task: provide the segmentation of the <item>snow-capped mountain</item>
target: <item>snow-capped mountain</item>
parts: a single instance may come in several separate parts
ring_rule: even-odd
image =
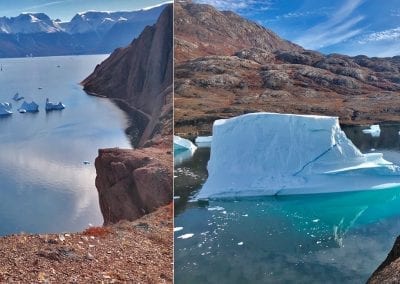
[[[38,33],[43,32],[47,33],[62,32],[63,30],[60,26],[58,22],[51,20],[46,14],[42,13],[23,13],[16,17],[6,18],[8,17],[0,17],[0,33],[13,34],[24,33],[22,34]]]
[[[47,15],[43,13],[25,13],[15,17],[0,17],[0,57],[16,57],[28,55],[38,56],[80,54],[110,53],[116,48],[126,46],[141,33],[145,26],[154,24],[167,4],[152,8],[135,11],[106,12],[90,11],[76,14],[69,22],[62,22],[57,19],[52,19]]]

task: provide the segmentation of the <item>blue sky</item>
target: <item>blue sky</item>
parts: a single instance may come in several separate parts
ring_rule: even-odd
[[[119,10],[130,11],[153,6],[165,2],[169,2],[166,0],[0,0],[0,16],[5,16],[9,17],[16,16],[24,12],[43,12],[50,16],[51,18],[56,19],[58,18],[64,21],[69,21],[76,13],[90,10],[107,11],[115,11]]]
[[[255,21],[272,30],[282,37],[292,41],[306,48],[320,51],[324,53],[339,53],[351,55],[366,54],[364,55],[382,57],[400,55],[400,0],[338,0],[334,1],[322,0],[216,0],[197,0],[197,2],[208,3],[222,10],[232,10],[245,17]]]

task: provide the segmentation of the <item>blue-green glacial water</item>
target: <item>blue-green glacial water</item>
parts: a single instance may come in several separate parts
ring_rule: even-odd
[[[207,176],[206,165],[209,158],[209,149],[198,149],[192,158],[186,160],[175,166],[175,197],[175,227],[175,283],[364,283],[386,256],[400,232],[400,188],[383,190],[312,195],[265,197],[209,201],[209,203],[188,202],[199,191]],[[381,126],[382,132],[380,137],[375,138],[361,132],[364,127],[344,127],[346,134],[362,152],[378,151],[383,153],[387,160],[400,164],[400,124]]]
[[[7,117],[0,117],[0,235],[22,232],[49,232],[76,231],[86,228],[89,223],[96,225],[102,224],[102,220],[95,183],[96,172],[94,164],[98,148],[113,147],[131,147],[128,139],[124,132],[127,125],[125,114],[109,100],[87,95],[78,84],[94,70],[95,66],[105,59],[108,55],[93,55],[89,56],[68,56],[56,57],[0,59],[2,70],[0,74],[0,102],[12,102],[14,114]],[[39,104],[39,112],[21,114],[17,110],[24,100],[16,102],[11,99],[17,91],[29,102],[34,101]],[[62,101],[67,107],[61,111],[46,112],[44,107],[47,96],[53,102]],[[91,164],[83,164],[86,160]]]

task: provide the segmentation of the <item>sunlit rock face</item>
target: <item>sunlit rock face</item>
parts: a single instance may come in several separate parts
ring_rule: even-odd
[[[400,168],[392,163],[385,160],[380,153],[363,154],[352,143],[341,129],[337,117],[267,113],[254,113],[240,116],[234,118],[215,121],[213,128],[213,137],[211,145],[211,156],[208,166],[209,178],[199,193],[198,198],[267,195],[306,194],[376,189],[398,186],[400,182]]]

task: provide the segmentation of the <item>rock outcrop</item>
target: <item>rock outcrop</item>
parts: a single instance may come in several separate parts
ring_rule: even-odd
[[[280,38],[272,32],[231,12],[221,12],[208,5],[196,4],[189,1],[181,1],[175,4],[175,99],[175,132],[179,135],[188,136],[190,132],[204,135],[211,132],[212,122],[217,119],[231,117],[250,112],[265,111],[272,112],[339,116],[343,124],[359,124],[386,121],[399,121],[400,107],[400,56],[389,58],[369,58],[362,55],[353,57],[337,54],[324,55],[318,52],[307,50]]]
[[[368,283],[372,284],[391,283],[400,283],[400,235],[396,240],[392,249],[389,253],[387,257],[381,265],[377,269],[372,275],[368,281]]]
[[[159,135],[172,134],[172,94],[173,66],[172,62],[173,46],[172,40],[173,28],[173,10],[172,5],[168,5],[161,14],[156,24],[152,26],[147,26],[138,38],[133,41],[128,47],[117,49],[106,60],[96,67],[93,73],[82,82],[85,92],[111,98],[124,105],[123,107],[129,114],[133,121],[128,133],[132,138],[134,146],[143,146],[151,139]]]
[[[171,152],[167,153],[164,149],[150,148],[131,150],[115,149],[99,149],[99,155],[96,159],[95,164],[97,172],[96,185],[99,194],[100,206],[105,225],[115,223],[121,220],[127,220],[131,221],[156,210],[160,206],[168,204],[172,201],[172,184],[173,180],[172,169],[172,157]]]

